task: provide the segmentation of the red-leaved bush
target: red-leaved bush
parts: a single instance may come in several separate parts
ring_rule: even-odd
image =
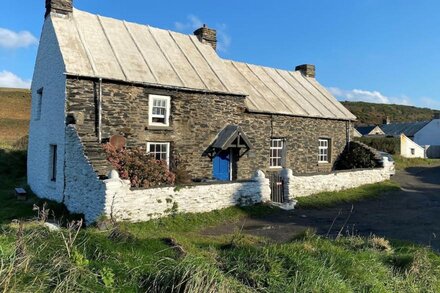
[[[127,148],[117,149],[109,143],[106,143],[103,147],[107,155],[107,159],[119,173],[121,179],[130,180],[132,187],[140,187],[144,188],[155,187],[166,185],[173,185],[175,181],[175,174],[168,170],[167,162],[163,161],[157,160],[151,155],[147,153],[145,148],[140,147],[134,148]]]

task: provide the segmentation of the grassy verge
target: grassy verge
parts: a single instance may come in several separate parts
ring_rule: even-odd
[[[386,192],[397,190],[399,189],[399,185],[397,183],[390,181],[385,182],[362,186],[358,188],[344,190],[339,192],[325,192],[310,196],[297,198],[298,202],[298,206],[301,208],[323,208],[332,206],[337,204],[344,203],[353,202],[369,198],[373,198],[378,196]]]
[[[415,167],[423,167],[436,166],[440,166],[440,159],[431,159],[411,158],[405,158],[399,155],[397,155],[393,156],[396,166],[396,170],[404,170],[408,168]]]

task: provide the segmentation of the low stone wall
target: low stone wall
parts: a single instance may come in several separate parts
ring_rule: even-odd
[[[376,183],[385,181],[390,179],[390,172],[385,168],[378,169],[366,169],[334,172],[330,174],[319,175],[297,176],[293,175],[292,169],[284,169],[281,174],[285,181],[285,193],[291,200],[297,197],[307,196],[324,192],[328,192],[339,191],[352,188],[355,188],[363,185]]]
[[[116,172],[112,172],[111,179],[105,180],[106,215],[120,221],[131,221],[133,222],[144,221],[169,215],[175,213],[194,213],[207,212],[225,208],[236,205],[243,206],[252,205],[257,203],[269,201],[270,196],[269,178],[268,180],[260,170],[251,181],[243,182],[223,183],[219,183],[181,187],[171,187],[131,190],[129,181],[119,179]]]

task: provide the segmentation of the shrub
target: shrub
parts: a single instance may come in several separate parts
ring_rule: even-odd
[[[139,187],[146,188],[167,185],[173,185],[175,181],[175,174],[169,170],[166,162],[164,161],[157,160],[151,155],[147,153],[145,148],[140,147],[134,148],[127,148],[117,149],[107,142],[103,147],[107,155],[107,159],[118,172],[122,179],[130,180],[132,187]]]
[[[388,137],[360,137],[362,138],[357,138],[357,140],[377,150],[391,154],[400,154],[400,138]]]
[[[336,169],[339,170],[353,169],[364,168],[375,168],[381,165],[378,155],[375,150],[361,143],[357,142],[350,142],[345,149],[339,158],[336,164]]]

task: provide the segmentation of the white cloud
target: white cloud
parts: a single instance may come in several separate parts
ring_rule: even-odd
[[[33,34],[28,31],[15,32],[4,28],[0,28],[0,47],[7,48],[7,49],[22,48],[28,47],[32,45],[38,44],[38,40],[37,39]]]
[[[329,91],[340,100],[353,101],[361,101],[373,103],[391,104],[412,105],[411,99],[405,96],[397,97],[393,97],[387,96],[378,91],[372,91],[357,89],[350,90],[346,90],[335,87],[330,87]]]
[[[31,82],[30,80],[24,80],[11,72],[7,71],[0,71],[0,87],[19,88],[30,88]]]
[[[204,22],[201,19],[194,15],[187,15],[187,22],[175,22],[174,25],[175,29],[178,31],[190,34],[195,30],[203,26]],[[227,28],[226,24],[219,24],[213,27],[217,32],[217,47],[218,51],[223,52],[227,52],[231,44],[232,40],[230,36],[227,32]]]

